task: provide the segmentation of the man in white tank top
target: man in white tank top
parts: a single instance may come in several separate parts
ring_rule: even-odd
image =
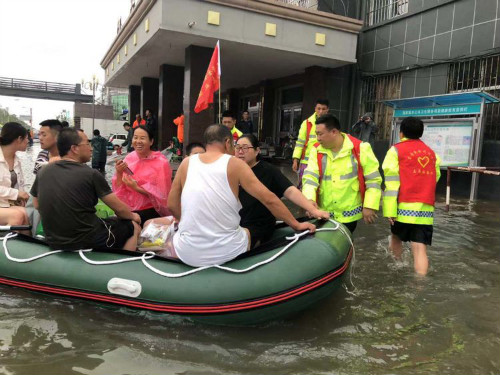
[[[179,228],[172,241],[177,255],[184,263],[193,266],[219,265],[233,259],[250,248],[248,231],[239,226],[241,205],[238,199],[239,186],[264,204],[278,220],[282,220],[296,231],[309,230],[313,233],[317,227],[307,222],[301,223],[297,221],[279,198],[265,187],[255,176],[251,169],[244,161],[234,157],[234,146],[232,134],[227,128],[221,125],[212,125],[206,129],[204,136],[206,147],[206,153],[191,156],[182,162],[176,174],[168,199],[168,208],[179,221]]]

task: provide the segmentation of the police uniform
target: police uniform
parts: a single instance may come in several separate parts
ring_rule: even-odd
[[[360,188],[359,165],[354,153],[354,143],[346,133],[340,133],[345,138],[341,150],[337,153],[318,144],[310,150],[307,168],[304,173],[302,191],[306,198],[317,202],[320,209],[330,212],[336,220],[347,225],[352,232],[355,228],[357,221],[361,219],[363,208],[378,210],[380,205],[382,180],[379,170],[379,163],[373,152],[369,143],[361,142],[359,146],[359,158],[365,183]],[[366,189],[363,200],[361,190]],[[317,162],[320,158],[322,166]],[[324,154],[319,158],[317,154]]]

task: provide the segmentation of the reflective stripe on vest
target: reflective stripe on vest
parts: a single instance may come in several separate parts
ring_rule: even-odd
[[[343,211],[342,214],[345,217],[352,217],[357,215],[361,213],[362,213],[362,206],[360,206],[352,210],[348,211]]]
[[[420,211],[412,210],[398,209],[397,212],[398,216],[407,216],[421,218],[433,218],[434,216],[434,212],[432,211]]]

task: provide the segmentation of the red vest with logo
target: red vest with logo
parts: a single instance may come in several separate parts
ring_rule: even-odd
[[[409,140],[393,145],[398,152],[400,181],[400,188],[397,201],[406,203],[419,202],[434,206],[435,200],[436,178],[436,156],[433,150],[420,140]]]

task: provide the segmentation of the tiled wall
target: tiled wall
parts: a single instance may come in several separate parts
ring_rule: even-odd
[[[360,66],[362,71],[377,73],[387,70],[397,70],[415,67],[440,62],[447,62],[452,59],[483,54],[500,47],[499,0],[459,0],[455,1],[423,0],[410,0],[408,16],[399,17],[384,24],[368,28],[362,33],[361,43]]]

